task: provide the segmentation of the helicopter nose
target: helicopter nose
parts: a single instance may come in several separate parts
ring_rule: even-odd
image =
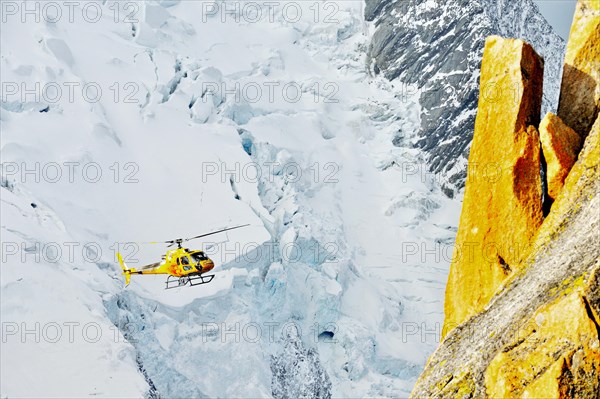
[[[214,264],[213,261],[209,260],[205,260],[207,261],[202,262],[202,270],[203,272],[207,272],[213,269],[214,268]]]

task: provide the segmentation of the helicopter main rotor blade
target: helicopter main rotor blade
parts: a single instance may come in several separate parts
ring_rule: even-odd
[[[200,238],[208,236],[227,231],[237,229],[243,227],[249,226],[251,224],[244,224],[246,225],[241,225],[233,227],[223,229],[209,233],[204,234],[181,240],[184,242],[190,241],[191,240]]]
[[[140,242],[130,241],[125,243],[129,243],[141,245],[152,245],[169,243],[172,241],[156,241]]]
[[[170,247],[176,244],[189,241],[195,239],[208,236],[219,233],[239,228],[248,226],[251,224],[244,224],[246,225],[241,225],[223,229],[216,231],[189,238],[185,239],[178,239],[163,241],[136,242],[136,244],[170,244],[166,247]]]

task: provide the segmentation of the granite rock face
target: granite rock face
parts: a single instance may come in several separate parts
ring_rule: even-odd
[[[546,164],[546,174],[549,200],[553,201],[558,196],[564,184],[564,181],[576,160],[581,147],[581,138],[577,133],[562,122],[561,118],[549,112],[544,118],[540,124],[539,130],[543,153]]]
[[[412,393],[411,398],[485,398],[508,397],[597,398],[600,391],[600,257],[600,160],[600,122],[598,118],[586,140],[583,148],[548,216],[544,221],[527,255],[517,271],[502,286],[482,311],[451,331],[430,358]]]
[[[444,332],[448,331],[482,309],[496,291],[499,286],[517,267],[543,220],[539,135],[537,131],[542,95],[543,62],[530,45],[522,41],[491,36],[486,41],[481,71],[481,93],[469,163],[472,167],[469,171],[453,259],[446,291]]]
[[[554,200],[540,226],[531,230],[533,235],[515,242],[521,249],[503,280],[499,281],[485,259],[470,263],[460,259],[453,261],[447,292],[445,338],[429,360],[412,393],[412,398],[497,398],[501,397],[546,398],[600,398],[600,253],[600,120],[597,115],[591,127],[586,122],[590,109],[582,105],[590,94],[584,90],[571,92],[568,87],[587,87],[566,72],[562,93],[569,93],[573,100],[568,103],[561,96],[561,109],[568,121],[566,127],[558,117],[549,113],[539,127],[542,138],[537,147],[543,146],[548,162],[547,173],[542,173]],[[514,123],[514,131],[534,131],[538,121],[530,117],[532,109],[522,105],[539,102],[539,92],[523,88],[518,108],[506,99],[493,110],[486,104],[484,83],[495,76],[515,76],[522,80],[525,87],[537,78],[527,66],[516,72],[516,65],[527,65],[523,52],[515,51],[516,46],[529,47],[525,43],[493,37],[487,40],[482,67],[482,89],[470,159],[479,159],[498,148],[501,157],[513,159],[515,154],[505,148],[505,135],[491,133],[496,125],[498,132],[505,132]],[[513,203],[500,195],[511,188],[520,192],[519,197],[533,199],[526,208],[537,215],[539,211],[539,187],[516,178],[500,187],[479,179],[471,180],[469,172],[456,246],[471,238],[475,247],[484,248],[487,236],[518,226],[530,224],[527,212],[517,216]],[[588,19],[575,16],[568,49],[585,42],[588,49],[598,46],[597,39],[589,39]],[[531,164],[540,161],[531,151],[513,171],[513,176],[528,175]],[[600,58],[596,52],[586,52],[584,57],[580,50],[576,65],[599,65]],[[551,156],[564,157],[570,151],[570,160],[576,159],[571,169],[563,160],[553,160]],[[487,232],[479,237],[472,234],[482,223]],[[580,153],[573,143],[580,138],[585,138]],[[480,132],[487,132],[486,145],[480,145]],[[515,213],[501,220],[496,214],[511,211]],[[587,0],[579,0],[578,13],[585,9]],[[553,162],[561,163],[558,174],[550,168]],[[560,174],[566,175],[561,184],[553,186]],[[579,79],[589,80],[589,74],[581,73]],[[567,149],[555,143],[572,143]],[[573,59],[567,54],[566,65]],[[478,204],[472,198],[478,193]],[[515,135],[515,146],[520,135]],[[470,312],[461,312],[465,306]],[[541,162],[538,171],[544,170]]]
[[[600,350],[598,343],[597,321],[589,316],[590,307],[587,301],[590,295],[576,288],[573,292],[564,294],[556,300],[540,307],[520,329],[518,335],[525,340],[515,346],[507,346],[493,358],[485,372],[486,393],[493,398],[523,397],[536,398],[559,398],[588,397],[595,392],[600,392],[600,382],[598,378],[600,367]],[[590,277],[589,289],[599,288],[597,274]]]
[[[539,12],[536,5],[530,0],[519,1],[497,0],[431,0],[427,1],[409,0],[366,0],[365,18],[369,21],[375,21],[376,28],[369,50],[370,68],[374,74],[383,74],[388,79],[401,81],[403,94],[407,96],[420,94],[419,101],[422,107],[420,130],[413,144],[429,153],[428,168],[439,176],[447,195],[452,196],[464,186],[470,144],[472,139],[478,100],[479,70],[485,37],[496,34],[505,37],[521,38],[531,43],[545,60],[543,113],[555,110],[557,106],[564,42],[552,29]],[[397,140],[401,141],[404,133],[400,132]]]
[[[587,0],[578,2],[566,52],[558,114],[566,124],[585,138],[597,117],[600,107],[600,0]]]

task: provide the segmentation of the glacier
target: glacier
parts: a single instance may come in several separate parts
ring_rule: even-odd
[[[360,1],[256,3],[252,2],[159,0],[142,2],[98,1],[48,7],[39,2],[3,4],[0,119],[2,158],[2,258],[0,286],[2,326],[0,396],[5,397],[406,397],[438,342],[443,314],[443,296],[462,197],[449,198],[443,191],[444,181],[426,167],[430,155],[418,145],[422,108],[419,91],[407,93],[404,82],[370,74],[368,50],[378,27],[365,18],[366,5]],[[189,244],[204,249],[215,262],[216,278],[205,286],[164,291],[164,276],[135,276],[126,289],[114,254],[120,250],[131,266],[156,262],[166,248],[137,242],[187,237],[246,222],[252,225]]]

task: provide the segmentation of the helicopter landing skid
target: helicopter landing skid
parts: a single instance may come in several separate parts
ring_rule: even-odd
[[[164,289],[169,289],[181,287],[186,285],[189,283],[190,286],[195,286],[210,283],[216,275],[196,275],[194,276],[186,276],[182,277],[168,276],[166,283],[166,288]]]

